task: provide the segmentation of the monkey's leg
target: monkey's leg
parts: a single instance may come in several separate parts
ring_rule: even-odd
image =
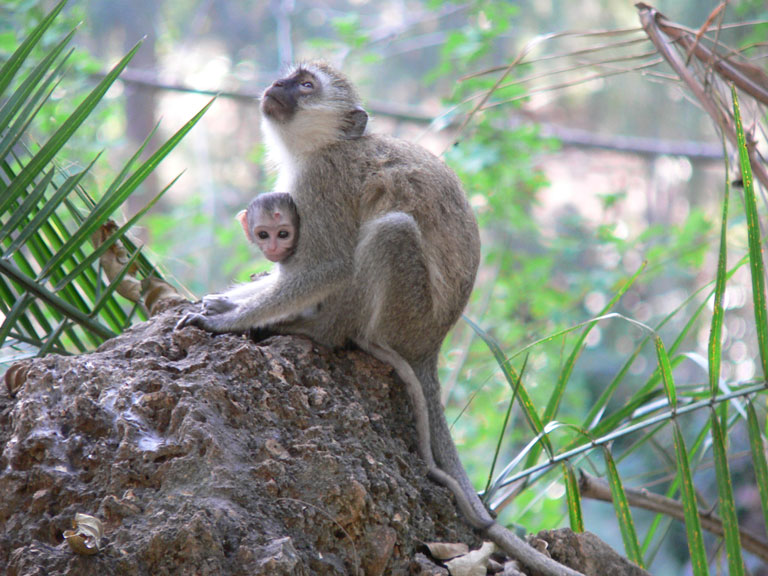
[[[406,386],[412,403],[418,435],[419,450],[428,467],[430,477],[453,491],[462,512],[473,527],[483,529],[494,522],[477,495],[461,463],[451,437],[442,409],[439,386],[436,376],[429,371],[426,382],[403,357],[406,353],[412,358],[428,358],[427,364],[436,366],[437,351],[447,330],[434,320],[434,294],[418,226],[410,215],[395,212],[387,214],[364,225],[355,255],[356,288],[366,295],[367,301],[362,304],[363,334],[363,347],[380,359],[394,366]]]

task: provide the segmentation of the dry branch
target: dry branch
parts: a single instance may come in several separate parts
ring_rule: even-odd
[[[708,85],[702,82],[686,64],[683,56],[675,46],[691,50],[697,59],[704,58],[703,62],[708,65],[712,64],[714,71],[746,92],[761,101],[755,94],[761,94],[768,86],[768,80],[763,81],[753,74],[747,76],[744,72],[745,63],[735,64],[730,58],[714,52],[699,44],[694,44],[693,34],[683,27],[673,24],[654,8],[640,2],[637,6],[641,23],[648,36],[659,52],[688,87],[706,112],[725,136],[732,146],[737,147],[736,129],[730,116],[726,109],[716,101]],[[764,188],[768,188],[768,171],[757,153],[753,142],[748,142],[748,150],[754,174]]]
[[[682,503],[670,498],[642,489],[634,489],[625,487],[625,492],[630,505],[639,508],[666,515],[684,522],[684,511]],[[610,487],[606,481],[588,474],[581,469],[579,481],[579,489],[582,497],[609,502],[612,502]],[[745,530],[740,529],[741,542],[744,549],[754,554],[764,561],[768,563],[768,542]],[[722,538],[724,534],[723,521],[715,514],[704,512],[699,512],[702,528]]]

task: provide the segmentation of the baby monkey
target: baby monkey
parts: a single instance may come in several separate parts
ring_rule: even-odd
[[[247,238],[259,248],[268,260],[275,263],[281,262],[294,253],[299,231],[299,216],[294,202],[289,193],[270,192],[259,195],[250,203],[246,210],[240,211],[236,217],[241,224]]]

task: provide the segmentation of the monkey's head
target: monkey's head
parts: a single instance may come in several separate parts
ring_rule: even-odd
[[[267,193],[259,196],[250,203],[247,209],[238,213],[237,218],[240,222],[248,239],[260,249],[267,259],[273,262],[280,262],[292,255],[295,250],[299,229],[299,217],[294,203],[289,194],[285,193]]]
[[[294,68],[283,78],[277,80],[262,94],[261,107],[265,135],[271,139],[277,138],[288,153],[299,154],[309,152],[341,140],[358,138],[364,134],[367,125],[368,115],[362,107],[357,92],[345,76],[326,63],[308,63]]]

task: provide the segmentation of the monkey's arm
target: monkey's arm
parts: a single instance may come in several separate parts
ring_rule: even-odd
[[[206,296],[203,300],[203,311],[189,313],[182,318],[177,325],[177,329],[193,325],[215,333],[239,332],[273,323],[282,319],[299,314],[323,301],[326,297],[344,286],[350,276],[350,265],[342,261],[323,263],[312,268],[303,268],[301,274],[280,274],[267,276],[253,283],[238,286],[224,293]]]

